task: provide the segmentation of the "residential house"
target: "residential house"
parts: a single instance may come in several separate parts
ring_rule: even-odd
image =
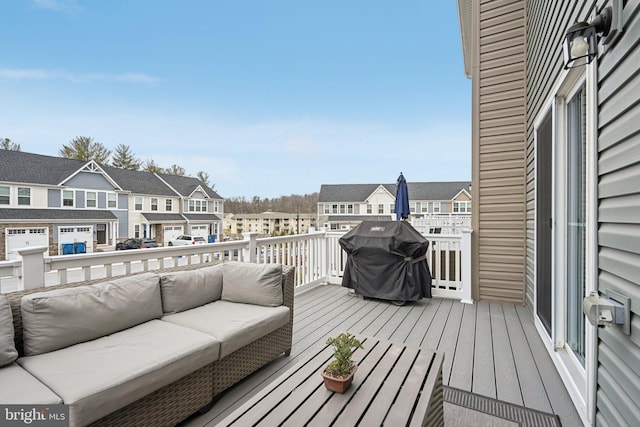
[[[475,299],[526,304],[533,314],[537,330],[543,340],[585,425],[638,425],[640,421],[640,191],[640,77],[638,70],[640,51],[640,0],[553,2],[542,0],[458,0],[465,72],[472,81],[472,181],[474,189],[472,251],[474,255],[472,270],[473,294]],[[612,30],[598,38],[596,57],[587,65],[565,69],[562,50],[566,32],[576,21],[590,22],[610,6]],[[593,292],[626,304],[624,324],[596,328],[583,316],[583,298]]]
[[[184,233],[206,236],[220,233],[224,199],[196,178],[171,176],[115,168],[90,161],[83,161],[0,149],[0,260],[17,257],[13,250],[20,247],[42,245],[49,247],[48,254],[52,255],[95,251],[100,245],[106,249],[113,248],[118,240],[130,237],[149,237],[158,239],[160,243]]]
[[[390,220],[395,219],[395,202],[396,184],[339,184],[335,185],[321,185],[318,202],[318,224],[332,230],[339,230],[350,229],[364,220]],[[446,215],[469,214],[471,210],[471,182],[460,182],[409,182],[408,187],[411,215],[418,218],[434,215]]]
[[[278,235],[301,234],[309,232],[310,229],[316,227],[316,215],[307,213],[296,213],[274,212],[269,211],[258,214],[229,214],[225,216],[225,233],[236,236],[240,235],[244,232],[256,232],[262,235]]]

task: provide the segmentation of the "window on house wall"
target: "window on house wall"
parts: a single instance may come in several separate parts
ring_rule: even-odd
[[[86,206],[90,208],[95,208],[97,205],[97,193],[95,192],[87,192],[86,195]]]
[[[18,205],[30,205],[31,203],[31,189],[29,188],[22,187],[18,187]]]
[[[134,199],[134,210],[138,211],[142,211],[143,207],[143,198],[140,196],[136,196]]]
[[[330,204],[324,204],[324,214],[330,214]]]
[[[134,227],[134,238],[140,238],[140,226],[139,224],[135,224]]]
[[[464,213],[470,213],[471,211],[470,201],[455,201],[454,200],[452,210],[453,208],[453,213],[463,214]]]
[[[433,205],[433,213],[440,213],[441,211],[441,203],[439,202],[434,202]]]
[[[410,211],[411,213],[415,213],[416,211],[416,204],[415,202],[411,202],[410,205]]]
[[[165,209],[167,212],[171,212],[172,210],[172,199],[166,199],[165,202]]]
[[[367,214],[372,214],[373,210],[372,204],[367,204],[367,209],[366,207]]]
[[[378,204],[378,214],[384,214],[384,204]]]
[[[158,209],[158,199],[156,198],[151,198],[151,210],[153,211],[157,211]]]
[[[213,201],[213,212],[215,213],[219,213],[220,211],[220,202],[218,201]]]
[[[389,205],[390,211],[390,213],[394,214],[396,213],[395,210],[395,204],[391,204]]]
[[[422,203],[421,204],[421,212],[424,213],[428,213],[428,203],[424,202]]]
[[[189,202],[188,206],[189,212],[207,212],[207,200],[191,199]]]
[[[107,196],[107,204],[108,208],[117,208],[117,195],[113,193],[108,193]]]
[[[345,214],[346,212],[346,205],[342,204],[340,206],[340,214]]]
[[[333,204],[332,207],[332,212],[333,214],[337,214],[338,212],[338,206],[337,204]]]
[[[0,205],[9,205],[10,203],[10,187],[6,186],[0,186]]]
[[[353,214],[354,212],[354,205],[352,204],[348,204],[347,207],[347,213],[349,214]]]
[[[68,207],[73,207],[74,205],[74,192],[70,190],[63,190],[62,195],[62,205]]]

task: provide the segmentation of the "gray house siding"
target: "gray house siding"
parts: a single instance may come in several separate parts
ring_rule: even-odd
[[[597,164],[598,222],[598,270],[597,285],[600,293],[605,294],[611,289],[631,298],[631,335],[625,335],[619,327],[609,327],[598,330],[596,412],[595,425],[638,425],[640,414],[640,98],[640,78],[638,74],[640,59],[640,0],[626,0],[623,13],[624,31],[619,40],[610,48],[599,47],[598,68]],[[540,115],[545,101],[551,94],[551,87],[559,78],[563,64],[561,48],[564,31],[575,21],[584,20],[606,5],[607,1],[591,2],[549,2],[545,0],[532,0],[527,2],[527,154],[527,304],[533,306],[535,259],[534,243],[535,181],[534,120]]]
[[[124,211],[120,210],[122,211],[112,211],[112,212],[118,219],[118,236],[122,238],[123,237],[129,237],[128,234],[128,211]]]
[[[50,207],[61,207],[61,191],[57,189],[48,189],[47,202],[47,206]]]
[[[114,189],[113,185],[101,174],[89,172],[81,172],[76,175],[67,181],[66,181],[64,185],[70,188],[79,188],[100,190],[109,191],[113,191]]]
[[[97,195],[97,207],[101,209],[105,209],[107,207],[106,194],[105,192],[99,192]]]
[[[75,202],[76,208],[85,208],[85,192],[83,191],[76,191],[75,196]]]
[[[623,10],[624,32],[613,48],[600,56],[598,67],[598,191],[599,207],[598,256],[599,272],[598,283],[599,291],[605,295],[608,289],[614,290],[631,298],[631,335],[625,335],[618,326],[599,330],[598,350],[599,354],[596,421],[601,425],[620,425],[622,420],[631,425],[637,425],[640,419],[640,77],[637,72],[640,61],[640,0],[628,0]]]
[[[128,195],[126,194],[118,194],[117,199],[118,204],[117,205],[118,209],[123,209],[127,210],[128,208]]]

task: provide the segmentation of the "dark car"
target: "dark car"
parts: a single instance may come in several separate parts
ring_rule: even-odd
[[[116,250],[120,250],[137,249],[145,248],[158,247],[157,241],[150,239],[130,238],[116,244]]]

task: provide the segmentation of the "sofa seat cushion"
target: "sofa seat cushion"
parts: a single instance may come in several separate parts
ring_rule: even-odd
[[[150,393],[195,371],[218,359],[220,343],[210,336],[181,326],[158,320],[152,320],[129,329],[91,341],[82,343],[53,352],[18,359],[18,363],[50,388],[70,406],[71,425],[86,425],[139,399]]]
[[[15,362],[4,367],[0,368],[0,402],[3,404],[22,404],[37,405],[62,404],[62,399],[54,393],[45,385]]]
[[[18,353],[15,347],[14,338],[13,318],[8,297],[0,294],[0,367],[10,364],[16,360],[18,356]]]
[[[207,334],[213,337],[221,343],[220,352],[220,359],[287,324],[290,317],[289,308],[285,306],[273,307],[267,307],[250,304],[234,303],[226,301],[216,301],[209,304],[180,313],[164,316],[162,320],[184,326]]]
[[[120,331],[162,316],[162,306],[158,274],[146,273],[129,277],[123,277],[92,285],[39,292],[24,296],[21,301],[24,347],[25,355],[30,356],[49,352],[82,342],[99,338],[105,335]]]

